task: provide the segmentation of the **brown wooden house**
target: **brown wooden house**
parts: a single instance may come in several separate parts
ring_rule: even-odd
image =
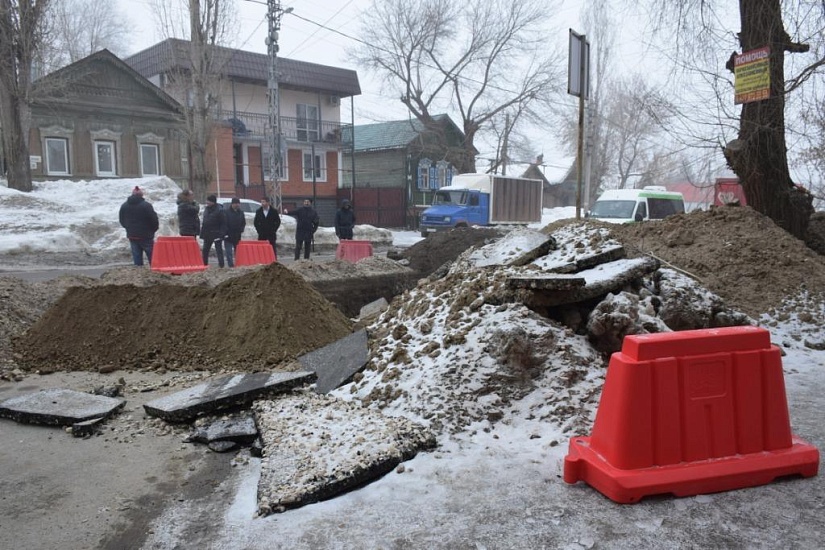
[[[37,80],[34,84],[29,147],[33,181],[65,179],[76,180],[144,177],[164,175],[179,182],[187,181],[186,143],[181,132],[183,125],[180,104],[107,50],[102,50]]]

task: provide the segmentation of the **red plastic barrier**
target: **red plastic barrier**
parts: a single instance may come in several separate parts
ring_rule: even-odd
[[[564,466],[564,479],[568,484],[582,480],[618,503],[633,503],[649,495],[670,493],[681,497],[768,484],[777,477],[791,475],[816,476],[819,462],[819,450],[791,434],[779,348],[771,345],[769,331],[755,327],[731,327],[725,328],[630,336],[624,339],[622,351],[612,354],[591,437],[572,437]]]
[[[372,245],[370,241],[356,240],[341,240],[338,245],[336,252],[336,259],[340,259],[355,263],[360,260],[367,257],[371,257],[373,253]]]
[[[202,271],[208,269],[203,264],[201,251],[194,236],[169,236],[157,238],[153,248],[151,269],[155,271],[179,275],[185,273]]]
[[[266,241],[259,241],[241,240],[236,247],[235,262],[235,266],[239,267],[243,266],[271,264],[277,262],[277,257],[270,242]]]

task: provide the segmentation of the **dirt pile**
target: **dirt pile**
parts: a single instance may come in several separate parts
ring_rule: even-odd
[[[300,276],[280,264],[272,265],[226,281],[213,288],[160,284],[140,288],[132,285],[70,288],[15,344],[23,367],[42,372],[58,370],[113,370],[117,368],[192,370],[196,369],[253,371],[268,368],[337,340],[351,332],[351,322]]]
[[[500,230],[493,228],[458,228],[448,232],[440,232],[431,234],[424,240],[417,243],[402,253],[400,257],[407,260],[409,268],[417,272],[423,277],[430,275],[446,262],[455,260],[460,254],[472,246],[481,246],[499,238],[504,234]]]
[[[663,267],[676,267],[688,273],[708,289],[723,298],[727,304],[755,317],[780,307],[786,298],[796,296],[804,289],[812,296],[825,296],[825,258],[779,227],[770,219],[748,207],[721,207],[672,217],[656,222],[610,226],[611,234],[625,246],[630,257],[650,253],[663,261]]]

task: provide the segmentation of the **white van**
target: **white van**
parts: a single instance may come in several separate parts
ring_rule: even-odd
[[[627,223],[631,222],[662,219],[671,215],[685,212],[684,199],[681,193],[667,191],[663,186],[647,186],[642,189],[625,189],[607,190],[599,198],[587,214],[586,218],[613,223]]]

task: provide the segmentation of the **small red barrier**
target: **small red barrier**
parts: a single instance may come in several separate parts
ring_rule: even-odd
[[[248,240],[239,242],[236,248],[235,261],[235,266],[239,267],[243,266],[271,264],[277,262],[277,257],[273,248],[269,241],[257,241]]]
[[[372,245],[370,241],[356,240],[341,240],[338,245],[336,252],[336,258],[354,263],[362,259],[373,255]]]
[[[564,479],[568,484],[582,480],[618,503],[632,503],[653,494],[695,495],[768,484],[778,477],[791,475],[812,476],[818,474],[819,450],[791,433],[779,348],[771,345],[769,331],[756,327],[731,327],[725,328],[630,336],[624,339],[622,351],[612,354],[591,437],[572,437],[564,465]]]
[[[203,263],[201,251],[194,236],[166,236],[157,238],[153,248],[151,269],[155,271],[179,275],[184,273],[204,271],[208,268]]]

